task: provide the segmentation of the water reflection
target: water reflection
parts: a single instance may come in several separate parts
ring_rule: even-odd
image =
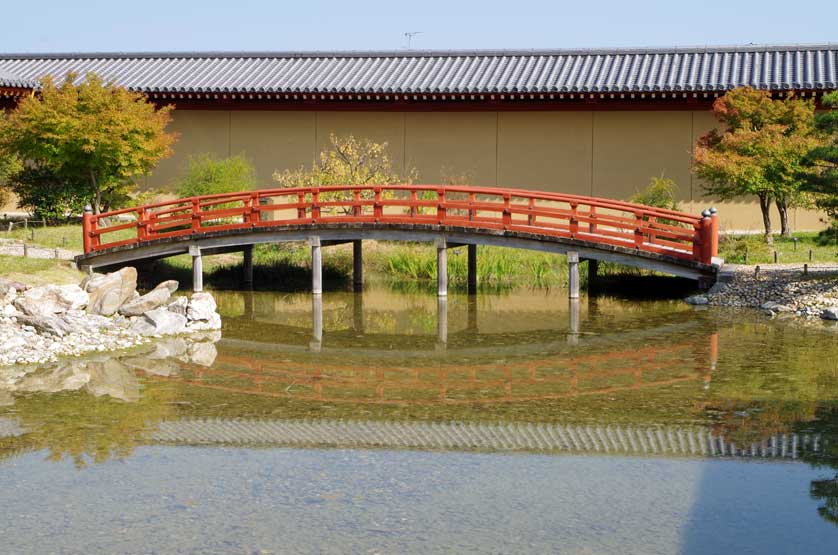
[[[195,340],[169,339],[117,356],[91,357],[43,367],[2,370],[0,385],[0,459],[13,459],[34,451],[47,451],[51,460],[71,459],[78,467],[115,458],[128,458],[141,446],[214,446],[398,450],[603,456],[618,457],[634,466],[633,458],[795,462],[814,469],[807,492],[824,522],[838,522],[838,344],[835,326],[808,326],[727,312],[694,310],[674,302],[627,303],[601,297],[569,303],[564,294],[525,292],[493,297],[410,295],[369,290],[361,294],[327,294],[323,297],[254,293],[220,295],[218,301],[224,320],[224,332]],[[713,490],[702,481],[698,492]]]

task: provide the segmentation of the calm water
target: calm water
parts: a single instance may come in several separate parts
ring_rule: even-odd
[[[468,299],[457,295],[440,305],[434,296],[372,289],[361,296],[328,292],[319,305],[303,294],[229,293],[217,295],[225,329],[195,345],[174,338],[118,356],[99,356],[46,367],[0,370],[0,553],[21,553],[838,553],[838,326],[770,319],[756,313],[693,309],[680,303],[592,298],[570,306],[564,292],[516,292]]]

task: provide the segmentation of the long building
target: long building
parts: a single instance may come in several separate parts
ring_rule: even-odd
[[[127,88],[145,93],[154,103],[175,105],[172,129],[181,135],[173,156],[165,160],[144,180],[147,187],[170,188],[190,155],[207,152],[220,156],[243,154],[253,160],[263,187],[271,187],[273,172],[311,165],[328,144],[331,133],[388,142],[391,157],[399,169],[416,168],[421,183],[438,183],[453,179],[484,186],[519,187],[623,199],[646,186],[652,176],[664,175],[677,181],[684,210],[696,212],[714,203],[719,209],[723,230],[757,230],[762,224],[754,198],[722,204],[706,197],[701,183],[690,170],[695,140],[715,126],[711,103],[729,89],[745,85],[769,91],[777,98],[793,94],[818,101],[826,93],[838,89],[838,44],[825,45],[593,50],[325,52],[14,54],[0,55],[0,104],[11,108],[20,97],[36,91],[40,77],[92,72]],[[821,227],[816,212],[795,210],[793,223],[798,230]]]

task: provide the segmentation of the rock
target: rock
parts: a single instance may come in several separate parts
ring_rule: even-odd
[[[183,316],[169,311],[164,307],[161,307],[147,312],[140,318],[132,322],[131,331],[143,335],[175,335],[186,331],[187,318]],[[147,325],[140,323],[144,321]]]
[[[192,363],[208,367],[214,363],[217,356],[217,349],[214,343],[210,342],[202,342],[200,343],[194,343],[189,346],[189,359]]]
[[[130,333],[146,337],[156,335],[156,328],[153,323],[144,317],[140,316],[141,317],[134,317],[130,318],[130,322],[128,328]]]
[[[126,316],[138,316],[163,305],[169,300],[171,293],[170,288],[158,286],[151,291],[137,298],[127,302],[119,308],[119,313]]]
[[[140,397],[140,387],[136,375],[124,364],[118,360],[113,358],[100,362],[92,362],[88,364],[88,369],[90,378],[85,388],[96,397],[105,395],[117,399],[130,402],[138,401]]]
[[[191,333],[194,332],[199,332],[217,330],[221,329],[222,325],[221,316],[217,313],[213,313],[208,320],[196,320],[190,321],[187,325],[187,331]]]
[[[217,305],[212,295],[207,292],[199,292],[193,294],[188,304],[187,313],[188,320],[202,320],[207,321],[211,319],[216,312]]]
[[[181,296],[176,298],[168,304],[168,310],[175,313],[185,316],[187,315],[188,303],[188,298],[184,296]]]
[[[783,304],[772,301],[767,301],[760,305],[761,309],[775,313],[794,312],[793,308]]]
[[[72,391],[80,389],[90,381],[90,375],[82,365],[75,362],[27,375],[17,384],[16,389],[20,391],[54,393],[62,391]]]
[[[693,295],[688,297],[684,299],[686,303],[693,305],[705,305],[709,304],[709,298],[705,295],[698,294],[700,295]]]
[[[9,292],[17,293],[25,291],[28,287],[27,285],[20,282],[15,281],[0,277],[0,295],[5,295]]]
[[[90,295],[88,310],[92,313],[106,316],[110,316],[117,312],[119,308],[135,294],[137,279],[136,269],[132,267],[125,267],[116,272],[103,275],[97,275],[83,282],[84,288]]]
[[[825,320],[829,320],[838,321],[838,306],[834,306],[836,307],[831,307],[823,309],[821,313],[821,318]]]
[[[14,304],[18,310],[29,315],[40,315],[59,314],[71,310],[77,310],[86,306],[90,296],[77,285],[71,284],[61,286],[47,285],[31,288],[15,299]]]
[[[176,292],[179,286],[179,282],[175,280],[167,280],[162,282],[154,288],[157,289],[164,288],[168,290],[171,295]]]
[[[718,281],[707,291],[708,295],[715,295],[723,293],[728,289],[728,284]]]
[[[7,317],[15,316],[19,314],[19,311],[15,307],[15,306],[11,304],[7,304],[0,309],[0,315]]]
[[[43,315],[34,314],[36,315],[20,314],[17,318],[18,323],[25,326],[30,326],[36,330],[45,333],[56,335],[61,337],[74,331],[74,326],[65,320],[56,316],[41,314]]]

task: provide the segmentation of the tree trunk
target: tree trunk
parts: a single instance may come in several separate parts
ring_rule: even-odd
[[[97,179],[92,170],[89,172],[92,188],[94,192],[93,205],[93,212],[97,215],[101,213],[101,192],[98,183]]]
[[[781,231],[781,236],[790,238],[792,235],[792,231],[789,223],[787,202],[783,199],[779,199],[774,200],[780,215]]]
[[[772,226],[770,215],[771,198],[766,194],[759,194],[759,202],[764,225],[764,234],[765,240],[768,245],[773,245]]]

